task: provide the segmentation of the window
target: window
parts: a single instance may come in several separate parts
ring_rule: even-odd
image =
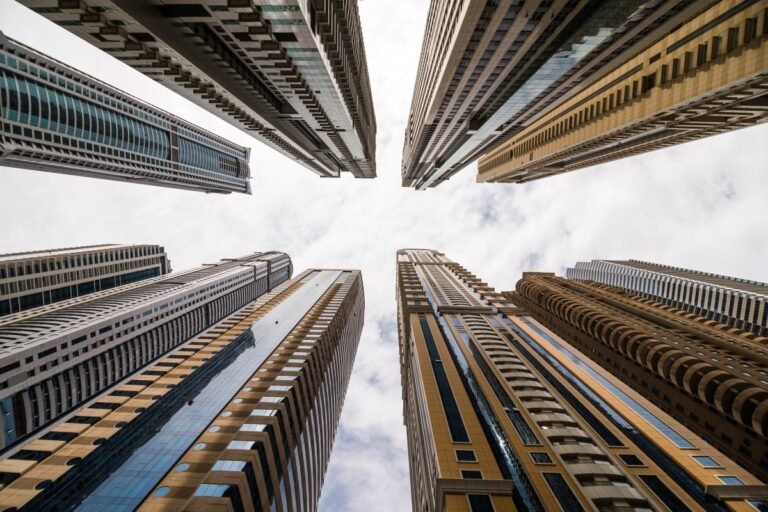
[[[457,450],[456,453],[457,460],[463,462],[476,462],[477,460],[476,456],[474,451],[470,450]]]
[[[494,512],[494,510],[491,498],[489,495],[468,495],[468,498],[471,512]]]
[[[552,490],[555,497],[563,510],[577,512],[583,512],[583,508],[581,507],[577,498],[568,484],[560,473],[544,473],[542,474]]]
[[[548,453],[544,452],[531,452],[531,456],[533,460],[536,464],[554,464]]]
[[[641,467],[645,466],[641,459],[635,455],[631,454],[621,454],[619,456],[627,467]]]
[[[718,478],[723,484],[728,485],[743,485],[743,483],[738,477],[727,475],[723,475],[725,476],[718,476]]]
[[[462,470],[461,472],[462,478],[467,479],[483,479],[482,474],[480,471],[470,470]]]
[[[677,512],[690,512],[691,510],[678,496],[678,495],[668,488],[659,477],[652,475],[640,475],[639,477],[643,482],[646,485],[653,491],[670,510],[674,510]]]
[[[692,456],[702,467],[709,468],[718,468],[723,467],[719,463],[712,458],[708,456]]]

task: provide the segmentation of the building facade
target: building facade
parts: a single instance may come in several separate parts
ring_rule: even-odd
[[[0,254],[0,316],[18,312],[130,283],[171,273],[170,262],[164,248],[157,245],[138,245],[106,244],[101,245],[6,254]]]
[[[435,186],[533,124],[568,98],[592,86],[596,81],[624,64],[629,56],[642,51],[679,25],[713,4],[717,0],[677,0],[668,2],[581,0],[567,0],[522,2],[515,0],[431,0],[405,139],[402,169],[402,185],[422,189]]]
[[[98,292],[0,318],[0,449],[6,449],[85,402],[255,299],[291,277],[292,269],[290,258],[284,252],[257,253]]]
[[[446,512],[631,510],[636,511],[753,510],[768,506],[768,489],[757,478],[587,357],[568,339],[557,336],[521,307],[436,250],[409,249],[398,251],[398,322],[405,422],[408,442],[413,510]]]
[[[721,0],[625,61],[622,65],[572,96],[481,158],[478,167],[478,182],[525,182],[630,156],[765,122],[768,118],[768,22],[765,2],[754,0]]]
[[[629,385],[670,415],[761,479],[768,480],[768,351],[768,339],[715,322],[603,284],[568,280],[549,274],[527,274],[519,281],[510,299],[528,310],[530,314],[549,329],[572,342],[574,346],[617,378]]]
[[[0,165],[161,186],[219,193],[241,192],[250,194],[249,150],[132,97],[123,92],[0,34]]]
[[[375,178],[375,142],[376,126],[364,47],[356,0],[201,0],[183,3],[155,0],[138,2],[118,0],[61,1],[57,0],[26,0],[21,3],[127,64],[239,128],[323,177],[338,177],[342,170],[361,178]]]
[[[583,281],[592,281],[610,285],[666,305],[698,315],[764,337],[768,337],[768,284],[693,270],[634,260],[624,261],[594,260],[590,262],[577,262],[574,268],[567,268],[566,278]]]
[[[46,429],[46,435],[23,445],[0,461],[0,509],[9,510],[157,511],[168,510],[253,512],[258,511],[314,511],[317,504],[363,325],[364,299],[361,272],[342,270],[308,270],[247,305]]]

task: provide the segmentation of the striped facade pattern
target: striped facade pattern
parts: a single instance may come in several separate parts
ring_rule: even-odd
[[[338,177],[343,170],[359,178],[372,178],[376,176],[375,155],[376,123],[357,4],[357,0],[199,0],[191,2],[101,0],[73,1],[47,0],[22,0],[22,4],[270,146],[322,177]]]
[[[491,151],[559,105],[575,92],[587,87],[624,63],[627,56],[641,51],[678,25],[712,4],[714,0],[698,1],[645,2],[641,1],[607,2],[599,0],[538,0],[534,2],[470,0],[433,0],[430,6],[403,149],[402,184],[422,190],[438,185],[485,154]]]
[[[675,267],[631,260],[621,261],[594,260],[590,262],[577,262],[574,268],[567,269],[567,279],[593,281],[617,287],[663,304],[768,338],[768,284],[750,281]]]
[[[127,508],[118,498],[111,503],[115,510],[229,510],[233,512],[267,510],[315,510],[363,324],[364,298],[360,271],[334,271],[308,270],[249,304],[124,381],[111,390],[50,427],[43,439],[27,442],[0,463],[0,510],[49,510],[79,506],[89,510],[86,498],[94,494],[94,488],[124,463],[131,452],[156,434],[146,425],[156,425],[159,433],[168,415],[198,400],[201,382],[205,384],[211,373],[225,372],[231,360],[243,351],[243,343],[253,343],[250,328],[278,310],[303,288],[314,287],[317,275],[332,274],[335,278],[306,310],[296,311],[300,319],[285,338],[274,340],[276,347],[253,375],[231,375],[248,383],[226,398],[225,410],[214,410],[212,423],[204,425],[190,450],[171,462],[165,476],[146,466],[146,476],[158,484],[145,489],[137,488],[119,489],[121,495],[137,497],[138,507]]]
[[[674,309],[606,285],[569,280],[551,275],[527,274],[521,279],[510,299],[528,309],[535,318],[560,335],[572,341],[576,347],[618,378],[629,384],[672,416],[760,478],[768,480],[768,447],[765,442],[768,430],[768,339]]]
[[[413,510],[474,512],[523,510],[668,510],[676,512],[698,510],[755,510],[745,499],[748,485],[762,485],[756,478],[617,379],[609,375],[563,339],[550,332],[522,309],[437,251],[407,248],[398,252],[398,282],[400,346],[405,422],[408,436]],[[728,473],[745,485],[726,499],[716,497]],[[705,468],[696,460],[716,461],[717,470]]]
[[[153,277],[157,277],[171,272],[171,266],[164,248],[156,245],[128,245],[108,244],[103,245],[9,254],[0,254],[0,316],[14,313],[130,283]]]
[[[250,192],[249,150],[130,96],[119,90],[6,37],[0,32],[0,164],[15,167],[216,193]]]
[[[478,182],[526,182],[766,122],[768,118],[768,14],[764,2],[757,0],[721,0],[697,16],[680,25],[644,50],[572,97],[481,158],[478,167]]]
[[[2,447],[6,448],[98,394],[130,374],[289,278],[292,271],[290,259],[284,253],[258,253],[99,292],[0,319],[0,407],[2,411]]]

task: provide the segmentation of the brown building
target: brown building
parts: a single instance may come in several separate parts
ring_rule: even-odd
[[[552,332],[516,304],[443,255],[433,250],[405,249],[397,254],[398,315],[402,382],[414,512],[558,511],[692,511],[761,510],[768,505],[768,490],[757,478],[579,351],[576,345]]]
[[[535,129],[543,119],[561,120],[558,109],[571,98],[587,96],[604,91],[606,74],[623,75],[629,58],[639,54],[671,32],[688,34],[686,22],[714,5],[751,5],[750,13],[765,3],[756,1],[672,0],[663,2],[587,0],[497,0],[431,0],[404,144],[402,170],[402,185],[422,189],[436,186],[511,138],[518,140],[520,134]],[[762,40],[763,27],[761,23],[757,38]],[[480,178],[486,178],[485,163]],[[492,155],[503,154],[502,148]]]
[[[768,479],[768,351],[768,339],[605,285],[592,282],[572,281],[549,274],[524,274],[513,293],[507,294],[508,298],[528,310],[533,317],[565,339],[617,378],[623,381],[719,450],[762,479]]]
[[[768,118],[768,5],[765,0],[722,0],[666,33],[641,52],[624,52],[622,65],[599,76],[598,80],[576,91],[522,129],[518,130],[501,145],[480,158],[478,177],[479,182],[525,182],[765,122]],[[703,6],[712,2],[698,2]]]
[[[216,115],[323,177],[338,177],[343,170],[359,178],[376,177],[375,154],[376,124],[357,0],[141,0],[22,0],[22,4]]]
[[[47,426],[39,435],[14,448],[0,459],[0,511],[44,510],[125,511],[315,511],[363,324],[364,302],[361,272],[341,270],[308,270],[282,284],[166,354],[65,417]]]

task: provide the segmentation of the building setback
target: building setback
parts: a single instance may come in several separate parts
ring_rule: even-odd
[[[165,112],[6,37],[0,33],[0,164],[15,167],[208,192],[225,193],[235,192],[250,193],[248,160],[249,150]]]
[[[478,182],[525,182],[630,156],[765,122],[768,118],[768,46],[768,13],[762,0],[722,0],[662,37],[643,51],[626,60],[624,64],[578,92],[515,134],[500,146],[481,158],[478,167]]]
[[[717,1],[713,0],[675,0],[666,2],[583,0],[567,0],[522,2],[515,0],[431,0],[405,139],[402,168],[402,185],[422,189],[438,185],[560,105],[567,98],[591,85],[682,23]]]
[[[257,253],[106,290],[0,318],[0,451],[16,443],[85,402],[271,289],[290,278],[292,271],[290,258],[282,252]]]
[[[437,251],[418,249],[398,250],[398,320],[405,421],[408,443],[413,510],[442,512],[635,510],[698,511],[755,510],[745,497],[759,507],[768,505],[755,497],[766,498],[768,489],[755,477],[579,351],[577,346],[546,328],[516,304]]]
[[[23,4],[85,40],[227,121],[323,177],[338,177],[342,170],[361,178],[375,178],[375,142],[376,126],[364,47],[356,0],[203,0],[181,3],[158,0],[88,0],[75,2],[54,0],[23,0]]]
[[[567,279],[597,282],[613,286],[669,306],[768,338],[768,284],[731,277],[636,260],[622,261],[594,260],[590,262],[577,262],[574,268],[567,268]]]
[[[162,246],[144,244],[140,245],[106,244],[100,245],[6,254],[0,254],[0,316],[14,313],[130,283],[171,273],[170,261]]]
[[[567,340],[610,373],[633,388],[691,430],[761,479],[768,480],[768,351],[768,340],[603,284],[567,280],[550,274],[527,274],[517,283],[516,292],[509,294],[510,299],[524,307],[541,323]]]
[[[307,270],[292,280],[276,286],[274,290],[247,305],[46,429],[41,439],[27,442],[0,462],[0,508],[22,510],[145,511],[172,510],[205,511],[315,511],[363,325],[364,299],[361,272],[341,270]]]

